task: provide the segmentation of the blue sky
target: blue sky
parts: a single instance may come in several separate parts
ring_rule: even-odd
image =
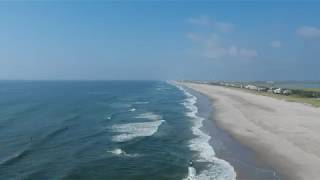
[[[280,3],[275,1],[265,2],[190,2],[186,3],[178,2],[123,2],[119,3],[101,2],[92,3],[88,2],[24,2],[0,3],[0,79],[81,79],[88,80],[133,79],[137,80],[146,79],[191,79],[234,80],[320,80],[320,3],[314,2],[305,3],[284,1]]]

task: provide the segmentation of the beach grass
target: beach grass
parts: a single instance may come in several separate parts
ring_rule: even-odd
[[[298,96],[293,95],[287,96],[275,94],[269,93],[257,93],[255,94],[260,94],[266,96],[272,97],[274,98],[283,100],[291,102],[295,102],[307,104],[317,107],[320,107],[320,99],[315,98],[311,98]]]
[[[276,94],[265,92],[258,92],[246,89],[237,88],[231,87],[226,87],[228,88],[237,89],[235,90],[240,90],[251,93],[258,95],[266,96],[278,99],[283,100],[290,102],[294,102],[306,104],[311,105],[315,107],[320,107],[320,100],[319,98],[315,98],[303,97],[296,95],[290,95],[288,96]],[[306,90],[320,92],[320,88],[309,88]]]
[[[317,92],[320,92],[320,88],[306,88],[302,90],[306,91]]]

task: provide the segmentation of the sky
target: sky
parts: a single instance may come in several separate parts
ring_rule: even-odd
[[[208,2],[156,1],[142,2],[129,1],[113,2],[101,1],[91,2],[87,1],[77,2],[68,1],[34,2],[8,2],[0,1],[0,79],[7,80],[17,79],[28,80],[169,80],[182,79],[205,80],[320,80],[320,2],[312,1],[306,2],[300,1],[214,1]]]

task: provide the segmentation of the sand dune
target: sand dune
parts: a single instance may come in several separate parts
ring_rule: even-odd
[[[217,122],[220,127],[226,130],[242,143],[255,151],[257,156],[272,166],[282,175],[288,179],[299,180],[320,180],[320,108],[316,108],[302,104],[283,101],[268,97],[256,95],[238,90],[216,86],[188,83],[182,83],[186,86],[202,93],[213,99],[214,114]]]

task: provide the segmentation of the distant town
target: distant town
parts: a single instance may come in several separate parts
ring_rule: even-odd
[[[266,81],[238,82],[218,81],[189,81],[189,82],[205,84],[222,86],[234,88],[246,89],[252,91],[264,93],[265,93],[288,96],[295,96],[309,98],[315,98],[319,99],[320,97],[320,83],[315,81],[315,85],[319,83],[319,87],[313,88],[307,88],[303,86],[290,88],[278,87],[277,83],[273,81]]]

